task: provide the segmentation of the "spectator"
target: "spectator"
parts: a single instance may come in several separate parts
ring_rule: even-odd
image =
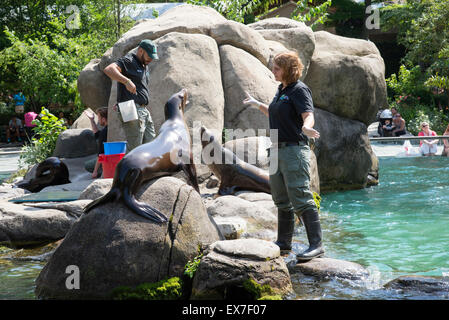
[[[434,140],[420,140],[420,151],[422,155],[427,156],[433,156],[436,154],[437,150],[437,146],[438,140],[436,139]],[[436,132],[432,130],[430,130],[430,125],[426,122],[422,122],[421,126],[423,131],[419,132],[418,136],[437,136]]]
[[[58,117],[61,121],[61,118],[64,122],[63,125],[67,127],[68,126],[68,122],[66,118],[64,117],[64,113],[62,112],[60,112]]]
[[[26,98],[22,93],[21,91],[19,92],[13,96],[13,99],[15,103],[15,112],[18,113],[23,113],[24,111],[24,103],[26,102]]]
[[[394,128],[392,132],[394,136],[398,137],[398,136],[406,134],[405,124],[405,120],[401,117],[400,113],[396,113],[396,115],[394,115],[393,122]]]
[[[397,115],[398,111],[396,107],[392,107],[391,110],[392,116],[393,118]]]
[[[35,124],[32,124],[32,121],[36,119],[38,116],[39,115],[34,112],[30,112],[32,111],[28,112],[24,115],[25,128],[25,132],[29,141],[30,141],[34,134],[32,130],[32,128],[36,126]]]
[[[23,122],[14,115],[10,121],[9,122],[8,128],[6,133],[7,135],[7,143],[11,143],[11,137],[16,137],[18,142],[22,141],[21,135],[22,136],[24,135],[24,131],[22,123]]]
[[[385,137],[391,137],[394,129],[395,128],[389,119],[387,119],[386,118],[385,123],[382,127],[383,133],[382,131],[382,136]]]
[[[90,120],[91,125],[98,143],[98,147],[99,153],[97,154],[104,154],[104,147],[103,142],[107,142],[107,135],[108,119],[107,121],[108,113],[108,107],[102,107],[97,110],[98,121],[101,126],[103,126],[103,130],[99,130],[95,122],[93,113],[87,111],[83,111]],[[101,164],[98,160],[98,155],[97,158],[85,162],[85,169],[90,172],[92,172],[92,178],[94,179],[99,177],[102,175],[102,171]]]
[[[442,156],[444,156],[449,157],[449,139],[443,139],[444,149],[443,147]],[[449,136],[449,124],[443,134],[445,136]]]

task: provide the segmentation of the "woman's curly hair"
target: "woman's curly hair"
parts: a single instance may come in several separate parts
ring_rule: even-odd
[[[299,57],[297,53],[293,51],[288,51],[281,53],[277,54],[274,58],[274,63],[278,66],[283,69],[283,80],[288,84],[295,82],[300,78],[304,69],[304,66]]]

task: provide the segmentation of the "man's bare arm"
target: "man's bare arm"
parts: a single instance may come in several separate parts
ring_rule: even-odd
[[[132,93],[135,94],[136,92],[136,88],[133,82],[128,78],[122,74],[122,70],[116,63],[112,63],[106,67],[103,71],[111,80],[114,80],[119,82],[125,85],[127,90]]]

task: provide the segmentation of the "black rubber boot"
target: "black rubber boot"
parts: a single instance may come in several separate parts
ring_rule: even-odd
[[[280,247],[281,253],[286,253],[292,250],[292,240],[294,229],[295,219],[295,215],[293,209],[289,210],[278,210],[278,234],[277,241],[274,243]]]
[[[310,209],[303,212],[301,216],[301,219],[305,227],[307,236],[309,243],[309,248],[302,253],[296,256],[298,262],[304,262],[321,256],[324,254],[324,250],[322,247],[322,235],[319,217],[317,209]]]

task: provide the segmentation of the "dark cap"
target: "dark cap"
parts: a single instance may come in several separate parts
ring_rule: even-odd
[[[156,44],[153,41],[146,39],[144,40],[143,40],[139,43],[139,47],[140,47],[146,51],[149,57],[155,60],[157,60],[159,59],[157,53],[157,48]]]

